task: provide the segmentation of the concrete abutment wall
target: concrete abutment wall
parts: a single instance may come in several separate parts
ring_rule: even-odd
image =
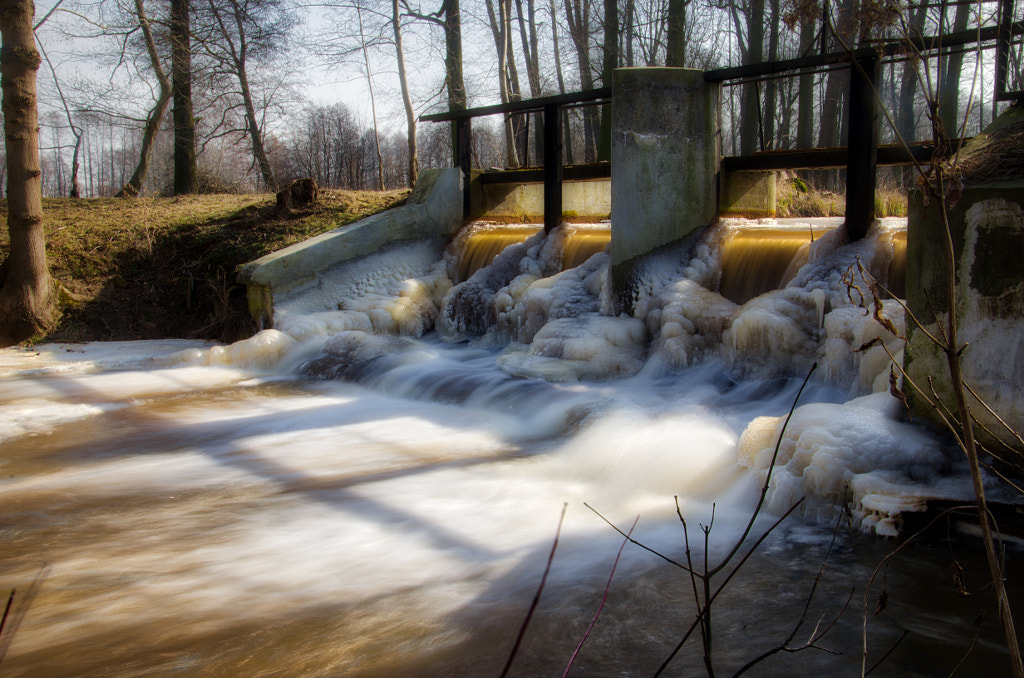
[[[936,393],[946,406],[956,410],[945,352],[928,336],[943,337],[949,316],[949,274],[953,273],[958,338],[964,378],[985,404],[968,395],[971,412],[984,428],[974,430],[983,441],[991,443],[992,436],[1022,453],[1020,441],[987,410],[990,406],[1017,434],[1024,433],[1024,166],[1020,165],[1021,145],[1024,140],[1024,104],[1012,105],[996,122],[962,149],[955,165],[967,169],[958,196],[950,198],[946,212],[954,253],[952,270],[947,260],[941,203],[920,189],[911,194],[909,204],[907,266],[907,307],[922,327],[917,327],[908,316],[908,341],[903,364],[912,382],[927,392],[925,397],[906,384],[912,416],[943,427],[942,418],[928,402]],[[1019,457],[1013,463],[1024,470],[1024,462]]]

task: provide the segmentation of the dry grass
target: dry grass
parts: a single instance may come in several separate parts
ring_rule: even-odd
[[[780,175],[777,186],[777,217],[821,217],[844,216],[846,195],[812,187],[799,178]],[[905,217],[907,213],[907,192],[898,188],[878,187],[875,197],[875,209],[877,217]]]
[[[54,279],[61,286],[62,318],[55,331],[42,339],[68,341],[181,337],[199,337],[232,340],[249,334],[254,330],[245,310],[244,289],[235,283],[235,269],[240,265],[281,248],[404,202],[409,191],[359,192],[322,189],[317,205],[293,210],[286,218],[276,214],[274,195],[206,195],[171,198],[103,199],[44,199],[48,257]],[[8,245],[7,229],[0,229],[0,261],[6,256]],[[0,200],[0,219],[6,222],[6,201]]]

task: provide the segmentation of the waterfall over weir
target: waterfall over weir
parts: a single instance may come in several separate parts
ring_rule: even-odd
[[[528,237],[461,278],[461,238],[439,259],[427,244],[405,244],[334,271],[279,301],[274,328],[231,346],[176,342],[44,346],[0,352],[0,413],[3,585],[18,590],[15,634],[0,636],[5,676],[210,675],[497,676],[542,576],[562,508],[567,507],[551,572],[511,675],[560,676],[599,606],[621,538],[594,511],[625,530],[640,516],[632,538],[678,561],[686,558],[680,515],[686,518],[695,560],[720,558],[747,524],[790,405],[811,365],[818,366],[782,439],[760,531],[803,497],[802,508],[769,537],[727,589],[716,612],[716,664],[729,674],[790,634],[845,504],[850,510],[811,614],[840,609],[855,581],[859,592],[891,545],[871,533],[896,534],[904,518],[934,499],[962,499],[970,493],[957,455],[925,432],[900,420],[898,401],[888,394],[888,351],[898,358],[901,340],[886,333],[874,314],[902,328],[900,304],[873,297],[866,276],[894,282],[900,223],[886,221],[863,242],[844,244],[840,229],[820,230],[782,286],[746,300],[718,293],[729,281],[729,224],[653,257],[636,282],[632,317],[608,314],[607,254],[599,251],[568,267],[574,227]],[[629,547],[622,556],[601,619],[568,675],[649,676],[664,661],[694,617],[688,576],[646,551]],[[926,676],[949,673],[981,601],[963,598],[947,580],[949,544],[925,544],[888,567],[889,609],[869,618],[871,663],[909,627],[912,638],[886,659],[887,675]],[[758,667],[757,675],[786,676],[861,670],[861,609],[851,610],[823,645],[844,654],[783,653]],[[981,642],[965,670],[989,674],[1002,661],[997,644]],[[668,675],[698,675],[703,664],[696,645],[676,658]],[[984,566],[968,548],[955,556],[971,578],[983,579]],[[707,545],[696,526],[713,524]]]

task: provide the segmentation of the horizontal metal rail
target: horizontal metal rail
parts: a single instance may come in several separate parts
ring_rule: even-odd
[[[855,60],[902,55],[912,46],[923,54],[981,42],[995,41],[1000,35],[1001,28],[1013,36],[1024,34],[1024,20],[1009,24],[1006,28],[995,25],[938,36],[924,37],[913,37],[909,39],[882,43],[849,51],[811,55],[778,61],[749,64],[705,71],[705,82],[719,82],[763,76],[780,75],[805,68],[839,65],[846,67]]]
[[[820,169],[826,169],[846,167],[848,163],[849,153],[848,147],[840,147],[767,151],[745,156],[728,156],[723,158],[722,169],[726,171],[758,171]],[[905,147],[899,143],[878,146],[876,165],[883,166],[895,166],[929,163],[936,152],[942,150],[932,141],[910,143]],[[954,149],[967,142],[968,139],[950,140],[949,147]]]
[[[468,109],[458,110],[419,116],[421,121],[435,122],[450,121],[502,113],[518,113],[542,111],[549,106],[555,106],[564,107],[587,104],[610,98],[612,94],[611,86],[594,89],[517,101]]]
[[[524,183],[539,183],[544,181],[544,168],[524,168],[507,170],[486,171],[478,175],[480,182],[487,184]],[[580,181],[611,178],[611,167],[608,161],[584,165],[569,165],[563,166],[563,181]]]
[[[1001,0],[1002,14],[1000,24],[943,35],[882,42],[853,50],[709,70],[704,73],[705,82],[739,84],[747,81],[805,74],[808,69],[852,68],[849,98],[850,114],[849,147],[775,151],[723,158],[722,167],[724,171],[847,168],[847,219],[852,238],[862,237],[873,218],[873,201],[869,199],[875,190],[875,170],[878,165],[905,165],[930,162],[937,150],[934,143],[916,143],[909,146],[878,146],[878,107],[876,88],[882,60],[906,59],[909,51],[924,55],[946,54],[969,45],[995,41],[997,50],[997,68],[1006,63],[1006,53],[1015,36],[1024,35],[1024,21],[1011,22],[1012,0]],[[561,218],[563,180],[603,179],[611,176],[609,163],[566,167],[562,165],[563,132],[559,113],[564,108],[607,103],[613,95],[609,87],[419,116],[423,122],[455,122],[454,157],[464,176],[463,214],[467,218],[471,211],[471,118],[489,115],[543,113],[544,150],[543,167],[480,173],[481,183],[544,183],[545,230],[552,230]],[[1020,92],[1005,93],[1005,74],[997,73],[996,99],[1020,97]]]

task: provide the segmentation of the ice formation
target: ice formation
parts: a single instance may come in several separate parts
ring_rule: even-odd
[[[864,528],[890,537],[898,534],[902,513],[925,510],[928,498],[967,499],[973,497],[965,473],[951,474],[955,461],[933,437],[914,427],[898,421],[900,402],[885,392],[858,398],[841,405],[821,403],[808,404],[797,408],[787,426],[784,417],[758,417],[746,428],[739,442],[739,463],[756,471],[763,483],[770,469],[772,475],[767,499],[770,510],[781,513],[804,497],[804,512],[833,520],[839,506],[847,503],[856,521]],[[778,452],[772,466],[777,444]]]
[[[402,353],[413,345],[408,338],[433,330],[446,342],[468,342],[499,351],[497,364],[507,375],[558,382],[595,381],[628,377],[646,368],[667,372],[714,362],[733,380],[802,377],[817,363],[817,378],[847,391],[853,397],[877,394],[842,405],[815,404],[799,408],[783,437],[768,496],[772,509],[783,510],[797,497],[808,494],[808,511],[821,512],[848,501],[863,524],[883,534],[895,533],[901,512],[919,510],[942,483],[950,463],[936,442],[899,420],[889,390],[890,361],[901,358],[903,326],[903,308],[897,300],[874,298],[870,280],[886,282],[894,255],[894,224],[877,224],[863,241],[846,243],[842,228],[817,233],[813,243],[798,248],[782,278],[786,285],[737,304],[719,292],[723,276],[722,242],[736,229],[783,228],[779,225],[736,221],[715,226],[688,241],[649,256],[633,282],[632,315],[613,315],[608,286],[609,255],[600,251],[572,269],[562,264],[576,227],[564,224],[546,236],[542,231],[504,249],[491,262],[460,283],[458,252],[468,236],[460,235],[440,258],[431,244],[405,244],[332,270],[275,302],[275,328],[233,345],[189,349],[161,359],[161,364],[269,366],[290,358],[303,374],[324,378],[345,378],[381,357]],[[748,426],[739,445],[740,462],[765,477],[781,426],[780,418],[759,418]]]
[[[805,375],[816,363],[818,377],[857,396],[877,392],[872,398],[841,405],[816,404],[801,407],[785,432],[770,488],[769,503],[777,511],[806,493],[807,512],[822,513],[848,501],[862,524],[884,535],[897,531],[900,513],[923,509],[926,497],[934,495],[951,463],[932,439],[899,419],[888,391],[891,360],[902,358],[903,307],[894,299],[875,299],[870,281],[888,282],[897,226],[878,223],[863,241],[847,243],[842,228],[817,229],[813,243],[782,247],[793,260],[772,263],[785,285],[738,304],[722,295],[723,242],[741,229],[780,232],[779,224],[731,221],[649,257],[633,283],[632,315],[611,314],[607,253],[597,253],[576,267],[563,269],[563,259],[576,227],[564,224],[546,236],[541,230],[504,250],[460,284],[458,254],[469,235],[458,236],[440,261],[427,246],[406,245],[332,272],[279,301],[274,329],[255,336],[253,354],[271,360],[299,345],[318,355],[301,367],[304,374],[339,378],[377,358],[410,348],[402,336],[416,337],[433,328],[443,340],[503,348],[496,364],[509,375],[557,382],[596,381],[632,376],[649,364],[672,371],[714,361],[735,380]],[[739,447],[741,463],[765,476],[782,420],[761,418],[748,425]],[[227,362],[251,351],[246,346],[188,353],[192,362]]]

